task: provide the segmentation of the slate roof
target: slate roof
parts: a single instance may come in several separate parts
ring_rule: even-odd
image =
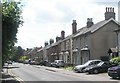
[[[48,45],[44,48],[47,49],[48,49],[52,46],[50,45]]]
[[[111,21],[112,21],[119,25],[120,27],[120,23],[115,20],[112,18],[108,20],[104,20],[92,25],[91,27],[87,28],[87,26],[84,27],[79,30],[79,32],[77,32],[77,34],[73,37],[76,37],[83,34],[90,32],[93,33],[99,29],[103,26]]]
[[[57,42],[53,43],[45,48],[48,49],[51,47],[58,45],[59,43],[71,38],[72,36],[73,38],[73,33],[72,35],[68,35],[67,37],[64,38],[66,39],[60,40]]]
[[[108,20],[104,20],[92,25],[91,27],[87,28],[87,26],[83,27],[76,31],[78,32],[75,34],[68,35],[67,37],[64,38],[66,39],[60,40],[59,41],[47,46],[46,49],[50,49],[48,48],[58,45],[59,43],[71,38],[72,37],[77,37],[78,36],[89,32],[94,33],[96,31],[109,22],[112,21],[119,25],[120,27],[120,23],[119,23],[115,20],[112,18]]]

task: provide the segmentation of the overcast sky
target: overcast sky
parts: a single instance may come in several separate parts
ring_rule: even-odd
[[[112,0],[112,2],[108,2],[108,0],[104,1],[106,0],[23,0],[23,2],[25,5],[23,8],[23,12],[22,14],[24,23],[23,26],[21,26],[19,27],[17,37],[18,41],[16,44],[16,46],[20,46],[25,49],[27,48],[31,48],[43,46],[44,48],[44,42],[47,41],[49,42],[50,38],[54,39],[54,42],[56,37],[61,35],[61,30],[64,30],[65,32],[65,36],[72,34],[72,20],[76,20],[77,24],[77,29],[79,29],[82,27],[86,26],[87,18],[93,18],[93,22],[96,23],[104,19],[105,8],[108,7],[114,7],[115,9],[116,16],[116,20],[118,20],[118,3],[116,3],[120,0]]]

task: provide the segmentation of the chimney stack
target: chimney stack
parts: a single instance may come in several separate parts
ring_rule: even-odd
[[[72,27],[72,34],[75,34],[77,31],[77,25],[76,20],[73,20]]]
[[[65,37],[65,31],[61,31],[61,39],[64,39]]]
[[[45,43],[45,46],[49,45],[48,44],[47,40]]]
[[[115,15],[114,8],[110,7],[106,7],[105,18],[105,20],[109,20],[111,18],[115,19]]]
[[[92,18],[87,18],[87,28],[91,27],[94,23],[92,22]]]
[[[56,38],[56,42],[58,42],[60,40],[62,40],[60,39],[62,38],[57,36]]]
[[[53,39],[50,39],[49,43],[50,41],[50,45],[55,42],[54,41]]]

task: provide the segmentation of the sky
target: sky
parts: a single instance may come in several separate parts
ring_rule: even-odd
[[[107,2],[110,0],[24,0],[21,2],[25,5],[24,6],[22,9],[22,13],[23,21],[24,21],[23,26],[20,26],[18,30],[17,36],[18,42],[14,45],[19,46],[20,46],[25,49],[27,48],[42,47],[40,46],[44,47],[44,43],[47,41],[49,43],[50,38],[54,39],[54,43],[56,40],[56,36],[61,36],[61,31],[64,30],[65,32],[65,37],[72,34],[72,25],[71,25],[73,20],[76,20],[77,24],[77,30],[81,28],[82,27],[86,26],[87,18],[93,18],[93,22],[96,23],[100,21],[104,20],[104,15],[106,6],[107,7],[114,7],[115,9],[116,16],[116,20],[118,20],[118,1],[120,1],[120,0],[112,0],[112,2]]]

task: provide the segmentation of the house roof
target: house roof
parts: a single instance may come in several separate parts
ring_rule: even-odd
[[[49,49],[51,45],[47,45],[45,48],[45,49]]]
[[[60,40],[57,42],[53,43],[45,48],[48,49],[51,47],[58,45],[59,43],[71,38],[72,36],[73,38],[73,33],[72,35],[68,35],[67,37],[64,38],[66,39]]]
[[[59,40],[59,41],[52,44],[51,47],[54,46],[55,46],[59,44],[61,40]]]
[[[117,52],[117,49],[115,48],[110,48],[109,50],[112,52]]]
[[[73,34],[68,36],[63,40],[67,40],[71,38],[72,36],[73,38]]]
[[[46,47],[46,49],[50,49],[49,48],[57,45],[62,41],[60,40],[57,42],[53,43],[50,45]]]
[[[112,18],[108,20],[104,20],[92,25],[91,27],[87,28],[87,26],[83,27],[80,29],[79,30],[75,36],[73,37],[76,37],[83,34],[90,32],[93,33],[99,29],[103,26],[111,21],[112,21],[119,25],[120,27],[120,23],[115,20]]]
[[[34,47],[31,51],[30,50],[28,54],[34,54],[39,50],[43,48],[41,47]]]
[[[36,51],[39,52],[43,50],[43,48],[39,49]]]

